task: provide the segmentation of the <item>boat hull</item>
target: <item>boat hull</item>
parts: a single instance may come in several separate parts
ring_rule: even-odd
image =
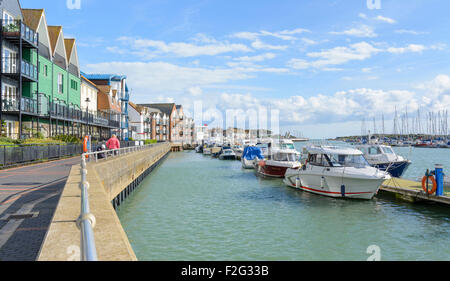
[[[328,176],[324,175],[322,176],[315,174],[303,174],[289,170],[284,180],[285,184],[291,187],[323,196],[338,198],[346,198],[370,200],[377,194],[380,187],[385,179],[370,179],[348,178],[336,176]]]
[[[258,164],[257,169],[258,174],[268,177],[279,178],[284,178],[285,175],[288,168],[289,167],[281,167],[268,165],[264,165],[264,166],[259,165]]]
[[[401,162],[389,163],[384,163],[372,165],[374,167],[387,172],[393,177],[395,177],[400,178],[411,164],[411,162],[407,161],[399,161]]]
[[[256,168],[254,166],[254,160],[244,159],[246,158],[241,158],[242,167],[245,169],[252,169]]]
[[[219,158],[221,160],[235,160],[236,158],[236,156],[234,155],[220,155]]]

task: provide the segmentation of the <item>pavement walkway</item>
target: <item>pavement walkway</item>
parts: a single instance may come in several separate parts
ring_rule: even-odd
[[[37,259],[42,244],[50,224],[72,166],[80,163],[80,157],[66,159],[29,166],[19,167],[0,171],[0,261],[33,261]]]

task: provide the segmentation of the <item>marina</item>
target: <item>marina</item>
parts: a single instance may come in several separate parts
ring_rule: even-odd
[[[347,200],[325,197],[287,187],[280,179],[256,177],[254,170],[245,170],[239,161],[222,161],[193,152],[171,153],[165,162],[143,181],[141,188],[118,208],[119,218],[139,260],[363,260],[367,259],[366,249],[372,244],[381,247],[383,260],[448,260],[450,252],[441,246],[450,243],[450,213],[447,206],[439,204],[412,204],[382,191],[371,200]],[[411,168],[415,170],[417,164],[413,161]],[[412,160],[420,156],[413,153]],[[329,232],[334,234],[330,240]],[[302,149],[296,144],[297,151]],[[442,158],[436,160],[449,161]],[[138,209],[140,215],[135,215]]]

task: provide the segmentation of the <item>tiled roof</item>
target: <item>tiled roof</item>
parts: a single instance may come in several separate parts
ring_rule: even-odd
[[[121,109],[119,105],[115,104],[115,103],[108,94],[105,93],[101,91],[98,92],[97,100],[97,104],[98,110],[111,110],[115,111],[119,113],[121,112]]]
[[[82,80],[83,80],[89,84],[93,87],[95,87],[98,91],[98,88],[96,84],[95,84],[91,81],[82,75],[81,76]]]
[[[44,10],[42,9],[22,9],[22,13],[24,18],[23,20],[26,25],[35,31],[37,31],[41,18],[44,12]]]
[[[140,106],[142,106],[157,109],[161,111],[163,113],[169,116],[171,115],[175,107],[176,110],[175,103],[162,103],[160,104],[140,104]]]
[[[72,51],[75,45],[75,39],[64,39],[65,48],[66,48],[67,59],[69,62],[72,54]]]
[[[62,27],[60,26],[48,26],[48,30],[50,43],[51,45],[51,49],[55,52],[57,42],[60,34],[62,30]]]
[[[102,92],[108,94],[111,90],[111,86],[107,85],[97,85],[97,88]]]

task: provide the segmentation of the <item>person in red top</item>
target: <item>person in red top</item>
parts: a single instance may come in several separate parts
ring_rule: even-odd
[[[111,138],[107,141],[106,146],[107,146],[109,150],[120,149],[120,142],[117,138],[116,135],[113,134]]]

